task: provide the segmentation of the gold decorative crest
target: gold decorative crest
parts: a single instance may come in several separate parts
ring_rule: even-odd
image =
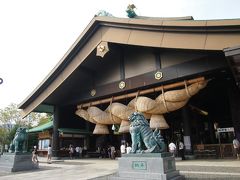
[[[160,80],[163,76],[163,73],[159,71],[158,70],[155,74],[155,78],[156,80]]]
[[[99,56],[103,58],[105,55],[109,50],[108,43],[103,41],[103,42],[100,43],[97,47],[97,51],[96,56]]]
[[[90,96],[95,96],[96,94],[96,90],[94,89],[92,89],[90,93],[92,95]]]
[[[126,85],[127,84],[123,81],[122,80],[119,84],[119,88],[122,89],[124,89]]]

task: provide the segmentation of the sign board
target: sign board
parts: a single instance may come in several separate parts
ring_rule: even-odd
[[[217,132],[219,133],[224,132],[234,132],[234,128],[233,127],[230,127],[226,128],[217,128]]]
[[[41,139],[51,138],[50,132],[48,131],[44,131],[39,133],[38,134],[38,138]]]
[[[147,170],[147,163],[144,161],[133,161],[132,164],[132,168],[136,170]]]

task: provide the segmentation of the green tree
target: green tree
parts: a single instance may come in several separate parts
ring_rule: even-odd
[[[20,114],[20,110],[17,107],[17,105],[12,103],[13,104],[11,104],[3,109],[0,109],[0,123],[5,124],[21,124],[22,119]]]
[[[8,139],[7,141],[8,135],[9,131],[8,133],[6,129],[1,127],[0,130],[0,145],[8,144]]]
[[[29,114],[26,118],[22,119],[21,117],[20,110],[18,109],[16,104],[13,103],[3,109],[0,109],[0,145],[9,144],[11,144],[10,143],[14,137],[17,129],[19,127],[23,127],[32,128],[32,127],[37,125],[45,119],[49,119],[49,115],[48,115],[45,113],[37,113],[33,112]],[[5,128],[10,125],[10,127],[13,126],[13,128]]]
[[[13,103],[3,109],[0,109],[0,124],[9,124],[18,125],[30,128],[34,126],[38,125],[41,119],[44,119],[49,117],[49,115],[45,113],[41,113],[31,112],[26,118],[22,119],[21,116],[20,109],[18,109],[17,105]]]
[[[51,121],[52,119],[52,115],[50,114],[46,114],[46,116],[40,118],[39,121],[38,126],[45,124]]]

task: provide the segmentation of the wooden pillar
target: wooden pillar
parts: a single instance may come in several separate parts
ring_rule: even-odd
[[[233,125],[236,137],[240,140],[240,89],[236,86],[234,82],[230,82],[232,83],[227,87],[229,87],[229,91],[228,92],[229,98],[231,114]]]
[[[191,140],[191,125],[190,120],[191,122],[188,106],[184,106],[182,109],[182,115],[183,123],[183,127],[184,133],[183,131],[184,138],[183,136],[184,140],[183,138],[184,141],[185,149],[186,154],[192,154],[192,149],[193,151]]]
[[[58,131],[60,119],[60,109],[59,107],[55,107],[54,110],[53,126],[52,142],[52,151],[53,155],[52,153],[53,158],[57,158],[59,156],[58,152],[59,154],[59,133]]]

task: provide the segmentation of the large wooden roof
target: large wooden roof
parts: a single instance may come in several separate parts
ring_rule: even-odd
[[[189,49],[213,51],[221,51],[225,48],[235,46],[240,44],[240,19],[226,20],[206,20],[198,21],[194,20],[190,17],[180,18],[145,18],[119,18],[113,17],[100,16],[92,18],[92,20],[82,33],[70,48],[59,62],[39,85],[19,106],[23,113],[23,118],[40,105],[44,104],[44,100],[54,92],[73,72],[86,58],[90,53],[94,51],[100,42],[107,42],[128,45],[133,45],[160,48],[183,49]]]

